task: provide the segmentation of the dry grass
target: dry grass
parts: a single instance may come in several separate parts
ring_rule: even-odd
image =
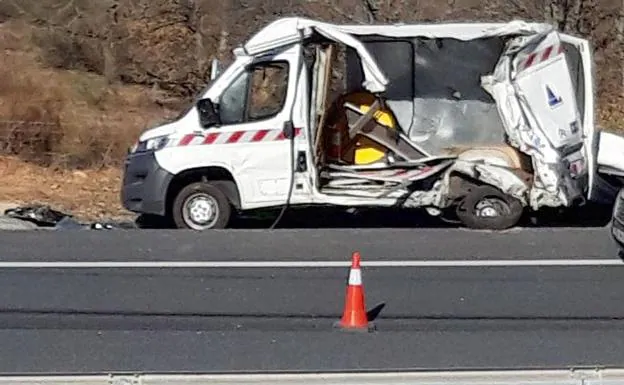
[[[624,96],[612,96],[608,98],[604,97],[598,103],[597,121],[600,127],[608,131],[624,134]]]
[[[17,202],[21,204],[44,203],[83,219],[93,219],[129,216],[121,206],[119,196],[121,161],[125,152],[142,130],[174,112],[159,107],[155,100],[162,96],[149,89],[109,84],[100,76],[84,72],[50,69],[41,64],[40,53],[31,42],[31,31],[27,25],[14,22],[0,25],[0,117],[0,201]]]
[[[64,71],[47,68],[40,64],[39,53],[31,44],[27,26],[2,24],[0,28],[0,49],[4,50],[0,58],[0,137],[0,151],[38,164],[76,168],[100,167],[110,165],[118,165],[127,149],[142,130],[174,112],[159,107],[156,100],[161,96],[146,88],[108,84],[102,76],[78,71]]]
[[[38,203],[50,205],[54,208],[72,214],[79,219],[86,220],[129,218],[133,216],[121,206],[119,191],[121,184],[120,168],[104,168],[97,170],[77,170],[73,171],[37,166],[13,157],[0,157],[0,172],[2,183],[0,183],[0,200],[24,204],[31,204]]]

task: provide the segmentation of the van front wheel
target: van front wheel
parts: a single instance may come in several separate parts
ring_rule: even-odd
[[[484,185],[472,188],[470,192],[466,195],[457,208],[457,216],[466,227],[473,229],[502,230],[510,228],[516,225],[522,216],[524,209],[522,203],[517,199],[491,186]]]
[[[231,206],[229,201],[225,194],[216,186],[208,182],[197,182],[184,187],[177,195],[173,203],[172,214],[175,224],[177,228],[197,230],[222,229],[228,225],[231,215]]]

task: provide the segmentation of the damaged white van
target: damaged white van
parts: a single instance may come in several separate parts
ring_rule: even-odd
[[[247,210],[292,205],[330,205],[348,207],[386,207],[425,208],[431,214],[455,219],[472,229],[504,229],[516,225],[524,211],[550,207],[572,207],[592,198],[599,138],[594,126],[594,88],[591,50],[588,41],[557,32],[550,25],[517,21],[491,24],[475,23],[388,25],[335,25],[302,18],[282,18],[268,25],[234,51],[235,61],[216,77],[191,108],[176,121],[145,131],[127,156],[121,196],[124,207],[133,212],[167,217],[179,228],[202,230],[227,227],[234,215]],[[338,97],[330,98],[330,78],[339,61],[336,52],[344,48],[344,89]]]

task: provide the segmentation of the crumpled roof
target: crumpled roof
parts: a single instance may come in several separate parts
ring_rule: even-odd
[[[555,28],[548,24],[517,20],[501,23],[444,23],[410,24],[346,25],[328,23],[300,17],[288,17],[279,19],[267,25],[250,38],[243,46],[246,52],[251,55],[257,54],[295,43],[307,37],[316,32],[330,39],[344,44],[351,47],[357,51],[362,60],[365,80],[363,86],[372,92],[380,92],[385,90],[388,80],[364,46],[354,35],[377,35],[389,37],[412,37],[451,38],[463,40],[469,40],[477,38],[511,35],[531,35],[548,33]]]

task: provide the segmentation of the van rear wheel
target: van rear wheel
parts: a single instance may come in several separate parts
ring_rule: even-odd
[[[491,186],[486,185],[472,188],[460,203],[457,209],[457,215],[461,222],[467,227],[473,229],[502,230],[510,228],[516,225],[520,220],[523,214],[524,210],[522,203],[517,199]]]
[[[184,187],[177,195],[173,203],[172,212],[173,219],[177,228],[197,230],[222,229],[228,225],[231,217],[231,205],[226,195],[216,186],[208,182],[197,182]]]

